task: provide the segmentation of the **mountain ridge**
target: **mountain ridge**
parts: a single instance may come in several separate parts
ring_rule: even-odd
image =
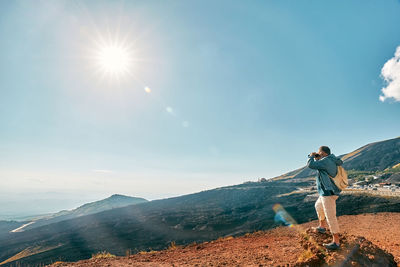
[[[347,170],[372,171],[381,171],[396,164],[400,163],[400,137],[369,143],[348,153],[337,156],[343,160],[343,167]],[[281,180],[293,178],[307,178],[316,175],[316,171],[303,166],[294,170],[270,179]],[[376,154],[383,154],[384,156],[378,159]],[[378,149],[379,146],[382,149]]]
[[[248,232],[273,228],[279,225],[275,220],[272,208],[276,203],[282,204],[291,215],[300,223],[316,218],[313,201],[308,197],[316,191],[298,191],[299,187],[306,188],[315,183],[315,178],[310,176],[303,178],[297,176],[301,168],[291,172],[293,176],[280,179],[270,179],[264,182],[252,182],[212,189],[181,196],[145,202],[114,209],[46,225],[0,239],[0,261],[4,261],[28,247],[38,243],[48,246],[63,245],[51,251],[42,252],[40,259],[35,255],[21,259],[15,262],[20,264],[37,262],[48,263],[56,259],[71,261],[87,258],[96,252],[106,250],[118,255],[123,255],[126,249],[130,249],[134,252],[149,248],[156,249],[164,249],[173,241],[179,244],[205,241],[228,235],[242,235]],[[342,195],[338,202],[339,209],[338,215],[388,211],[395,212],[400,212],[400,198],[394,197],[390,198],[362,194]],[[397,152],[397,146],[386,146],[385,141],[384,152],[390,156],[385,159],[386,164],[393,161],[400,162],[400,156]],[[379,158],[379,154],[370,151],[366,154],[361,152],[358,158],[368,156],[360,163],[375,162],[369,158],[371,153]],[[378,146],[362,146],[382,151]]]
[[[63,210],[43,217],[39,217],[34,220],[26,222],[21,223],[26,225],[26,226],[18,230],[19,232],[45,225],[82,216],[93,214],[99,212],[136,204],[140,203],[149,202],[145,198],[127,196],[119,194],[113,194],[111,196],[101,200],[86,203],[74,209],[68,210]]]

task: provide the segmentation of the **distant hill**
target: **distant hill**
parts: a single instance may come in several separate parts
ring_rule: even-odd
[[[9,260],[6,265],[46,264],[57,260],[68,261],[90,258],[93,253],[106,250],[113,254],[122,255],[128,250],[134,253],[142,250],[161,249],[167,248],[171,243],[182,244],[207,241],[230,235],[235,236],[254,231],[270,229],[279,225],[275,220],[275,214],[272,208],[277,203],[281,204],[299,224],[316,218],[314,207],[315,200],[311,194],[316,191],[297,190],[316,183],[314,178],[303,167],[288,174],[261,182],[250,182],[208,190],[182,196],[145,202],[68,219],[16,233],[12,233],[0,238],[0,262]],[[347,167],[359,168],[382,169],[392,167],[400,162],[398,138],[369,144],[346,155],[342,155]],[[338,199],[338,215],[388,211],[393,212],[400,212],[400,197],[384,197],[362,194],[345,194]],[[377,163],[377,167],[372,166],[373,161]]]
[[[117,208],[124,207],[130,205],[146,202],[149,201],[143,198],[133,197],[115,194],[105,199],[85,204],[75,209],[71,210],[64,210],[57,213],[51,214],[44,217],[39,217],[39,219],[33,220],[32,223],[21,229],[18,231],[23,231],[45,225],[61,221],[79,217]]]
[[[62,217],[63,219],[67,219],[70,217],[77,217],[87,215],[104,211],[112,209],[140,203],[147,202],[148,200],[141,198],[122,195],[118,194],[114,194],[114,195],[102,200],[89,203],[83,205],[75,209],[71,210],[67,210],[61,211],[52,215],[52,219]]]

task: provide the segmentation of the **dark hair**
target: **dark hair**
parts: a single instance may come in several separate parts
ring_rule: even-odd
[[[327,146],[321,146],[320,149],[321,150],[329,155],[331,154],[330,148]]]

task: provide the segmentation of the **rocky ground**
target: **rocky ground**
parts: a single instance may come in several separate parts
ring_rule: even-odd
[[[379,213],[375,214],[347,215],[338,217],[342,232],[341,236],[342,248],[336,252],[328,252],[321,244],[330,241],[330,236],[326,234],[314,234],[309,227],[317,225],[315,221],[292,227],[280,227],[267,231],[261,231],[234,238],[230,237],[221,238],[214,241],[184,246],[173,246],[166,250],[137,253],[128,257],[106,257],[94,258],[73,263],[58,263],[52,266],[62,266],[320,266],[329,265],[352,266],[400,266],[400,213]]]

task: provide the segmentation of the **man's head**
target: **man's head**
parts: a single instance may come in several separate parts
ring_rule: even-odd
[[[322,156],[320,157],[325,157],[331,154],[330,148],[327,146],[321,146],[319,149],[318,154]]]

